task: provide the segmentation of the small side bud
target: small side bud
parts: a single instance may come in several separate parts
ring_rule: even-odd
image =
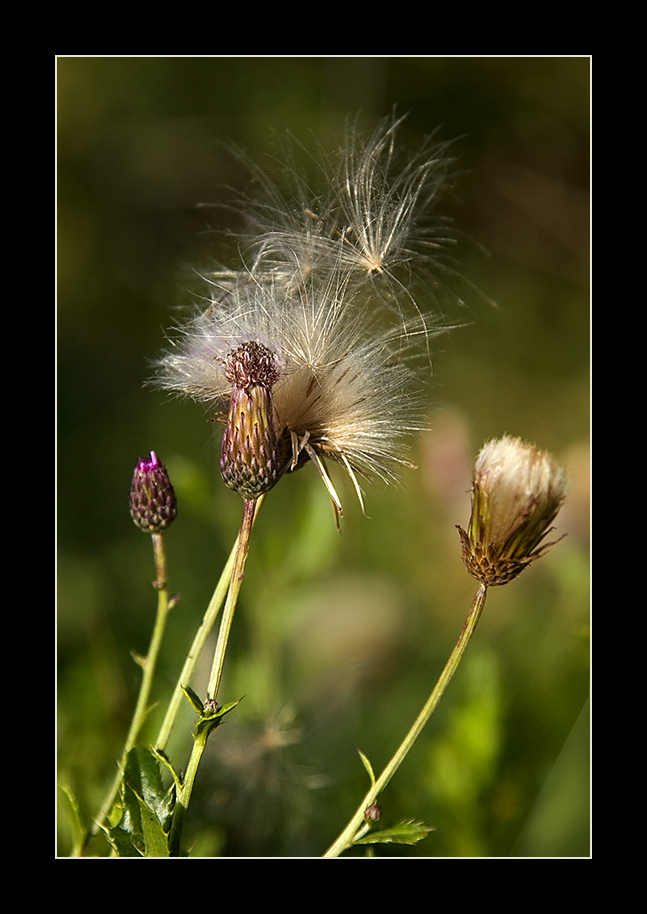
[[[486,443],[476,459],[473,475],[471,516],[467,532],[458,527],[462,545],[463,561],[469,573],[485,586],[502,585],[514,579],[552,543],[541,544],[566,497],[569,487],[567,474],[550,455],[519,439],[506,436]]]
[[[177,500],[167,472],[155,453],[151,450],[149,458],[140,459],[135,468],[132,479],[130,495],[130,511],[133,521],[142,531],[150,533],[160,533],[169,527],[177,515]]]
[[[381,817],[382,813],[381,807],[377,803],[373,803],[373,804],[367,807],[364,812],[364,816],[366,821],[372,823],[378,822]]]

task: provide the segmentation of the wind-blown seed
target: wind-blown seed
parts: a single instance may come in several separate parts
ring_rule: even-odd
[[[390,483],[409,462],[408,444],[411,434],[424,427],[423,389],[430,376],[428,340],[448,325],[438,312],[423,313],[407,284],[416,256],[429,267],[429,233],[421,228],[424,211],[435,206],[443,185],[447,162],[438,146],[425,145],[396,171],[395,136],[400,122],[389,118],[364,145],[353,133],[339,167],[322,160],[325,194],[312,196],[305,181],[295,178],[296,196],[286,197],[258,168],[253,170],[263,197],[243,202],[252,226],[241,236],[242,263],[236,268],[212,273],[210,305],[180,326],[169,350],[158,363],[157,386],[205,403],[219,413],[229,404],[220,460],[224,481],[249,499],[270,490],[282,476],[312,461],[321,475],[339,515],[342,505],[324,465],[330,459],[347,472],[361,501],[360,479],[376,476]]]

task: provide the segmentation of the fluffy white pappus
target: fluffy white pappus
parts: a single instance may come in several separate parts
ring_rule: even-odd
[[[459,276],[451,254],[456,242],[451,220],[438,212],[448,187],[452,159],[448,156],[449,142],[437,142],[432,135],[414,152],[396,146],[397,132],[405,118],[388,117],[367,139],[354,126],[348,128],[343,146],[335,156],[326,155],[322,150],[308,158],[315,171],[308,181],[300,172],[295,163],[295,143],[284,148],[277,180],[238,150],[237,154],[253,176],[254,197],[241,195],[236,203],[248,217],[248,228],[240,238],[243,257],[253,276],[273,271],[279,277],[348,270],[350,282],[371,282],[372,294],[379,295],[406,318],[410,312],[423,313],[416,301],[413,282],[423,284],[426,297],[437,307],[458,297],[450,282]]]
[[[437,277],[438,255],[451,241],[436,210],[447,173],[446,145],[427,141],[415,154],[399,153],[394,142],[402,119],[387,118],[366,141],[352,128],[336,158],[319,155],[315,160],[318,190],[294,166],[294,150],[286,150],[283,162],[289,180],[287,191],[248,159],[256,196],[241,195],[236,203],[247,216],[247,229],[236,237],[240,265],[206,274],[210,287],[209,306],[181,327],[166,355],[158,362],[157,386],[206,403],[219,413],[229,408],[227,446],[220,462],[240,469],[242,494],[251,492],[312,460],[329,492],[338,515],[342,506],[325,469],[326,458],[337,462],[349,473],[361,503],[360,476],[393,481],[408,461],[409,435],[424,428],[424,387],[430,376],[429,339],[449,328],[433,293],[422,308],[414,296],[412,280],[426,270]],[[260,401],[271,404],[272,434],[257,445],[252,441],[266,418]],[[259,352],[272,380],[246,373]],[[259,379],[266,389],[256,403]],[[249,418],[259,408],[257,425]],[[236,489],[233,471],[227,484]]]
[[[257,280],[244,274],[204,310],[180,328],[171,348],[158,364],[157,386],[211,405],[216,413],[225,410],[233,387],[225,374],[227,356],[243,343],[258,342],[274,354],[278,378],[271,388],[275,433],[288,442],[284,472],[294,470],[309,458],[316,464],[339,514],[342,506],[324,468],[326,457],[342,465],[351,478],[362,502],[358,476],[377,476],[387,481],[395,480],[401,467],[408,465],[408,438],[423,427],[423,400],[420,394],[430,367],[425,348],[431,329],[421,319],[394,323],[389,310],[349,289],[347,274],[338,273],[323,284],[292,283],[288,286],[272,279]]]
[[[397,131],[404,119],[391,118],[382,122],[368,141],[363,141],[356,130],[349,130],[341,163],[337,189],[338,216],[348,248],[352,251],[358,267],[370,273],[386,273],[394,277],[398,268],[421,258],[426,261],[429,254],[453,245],[455,241],[449,230],[450,222],[439,214],[438,207],[446,189],[451,161],[447,154],[450,143],[435,142],[432,136],[415,152],[399,149],[395,143]]]

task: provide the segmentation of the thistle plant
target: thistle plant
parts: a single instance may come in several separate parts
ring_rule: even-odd
[[[429,370],[427,347],[430,338],[447,326],[444,317],[437,312],[425,316],[398,273],[411,277],[413,252],[418,247],[421,264],[429,268],[444,239],[434,228],[435,213],[428,210],[440,195],[448,163],[442,146],[427,144],[393,177],[395,134],[398,122],[388,120],[362,147],[353,132],[340,163],[321,161],[325,196],[308,196],[308,187],[295,176],[287,198],[266,174],[251,167],[264,195],[254,201],[240,200],[249,222],[238,245],[242,253],[239,269],[215,270],[211,275],[211,299],[207,307],[182,324],[158,365],[156,383],[162,388],[207,404],[224,423],[220,462],[223,481],[244,499],[243,520],[204,707],[212,707],[217,697],[257,499],[271,491],[281,478],[309,464],[314,465],[328,491],[337,523],[343,515],[342,502],[325,465],[329,459],[343,466],[363,507],[361,480],[376,476],[391,482],[408,462],[407,438],[422,427],[421,366]],[[193,772],[206,743],[196,741],[189,768]],[[179,808],[185,810],[191,790],[180,790]]]
[[[140,698],[116,778],[92,830],[104,829],[116,855],[177,856],[184,853],[183,834],[197,772],[209,738],[238,702],[219,698],[224,667],[254,522],[263,501],[285,477],[313,466],[327,490],[337,526],[344,516],[343,501],[327,469],[330,462],[342,467],[364,511],[364,483],[376,477],[390,484],[410,467],[410,438],[425,427],[425,390],[430,378],[430,340],[452,325],[442,308],[453,273],[451,224],[438,213],[451,168],[447,145],[429,139],[416,153],[403,153],[396,142],[401,120],[389,118],[366,140],[353,128],[337,158],[315,158],[316,186],[289,165],[287,188],[241,154],[251,172],[256,195],[240,194],[234,202],[247,219],[235,245],[241,257],[234,266],[218,266],[207,275],[207,302],[172,331],[168,348],[155,365],[155,387],[200,402],[223,427],[219,466],[223,483],[243,499],[239,535],[187,657],[155,743],[147,748],[135,744],[149,705],[152,677],[168,608],[163,533],[178,513],[171,484],[155,453],[136,465],[131,494],[131,513],[136,524],[153,536],[160,607]],[[381,813],[377,800],[428,721],[456,669],[481,615],[488,586],[508,583],[547,549],[541,543],[565,496],[566,478],[549,457],[516,440],[507,438],[484,447],[474,469],[472,515],[467,532],[459,528],[465,565],[480,585],[461,635],[439,680],[410,731],[381,775],[376,778],[370,760],[360,754],[372,783],[359,808],[324,857],[336,856],[355,844],[420,840],[430,829],[409,821],[394,829],[376,829]],[[192,749],[179,775],[165,752],[181,701],[187,699],[197,716]],[[191,685],[197,661],[222,611],[206,694],[199,696]],[[167,772],[172,786],[163,787],[162,773]]]
[[[530,564],[542,555],[552,543],[542,543],[568,492],[569,483],[566,471],[557,465],[551,456],[519,438],[504,436],[485,445],[479,454],[474,467],[472,491],[472,509],[468,530],[458,529],[462,545],[464,563],[470,574],[485,586],[503,585],[514,579]]]
[[[377,798],[395,774],[436,709],[460,662],[480,620],[485,604],[488,587],[507,584],[544,553],[551,544],[541,545],[566,497],[570,485],[566,471],[547,453],[520,439],[505,436],[488,442],[479,453],[473,469],[472,506],[468,533],[459,527],[464,563],[469,573],[479,581],[479,586],[458,639],[435,686],[417,718],[393,756],[377,780],[369,763],[363,759],[371,780],[371,787],[346,827],[323,856],[335,857],[354,845],[396,841],[412,843],[424,837],[427,830],[421,823],[408,822],[396,829],[372,833]]]
[[[80,840],[81,848],[94,836],[110,815],[121,787],[125,791],[125,774],[130,754],[134,749],[148,712],[156,665],[163,639],[168,613],[177,601],[168,596],[167,565],[164,535],[176,518],[178,509],[176,495],[165,467],[155,452],[151,450],[150,457],[138,460],[133,473],[130,492],[130,512],[133,522],[143,532],[151,535],[154,556],[155,576],[153,583],[158,595],[156,616],[152,637],[147,657],[135,657],[143,672],[139,695],[116,775],[92,827]],[[118,846],[118,837],[112,836]],[[128,839],[127,846],[132,846]],[[80,827],[79,834],[84,832]]]

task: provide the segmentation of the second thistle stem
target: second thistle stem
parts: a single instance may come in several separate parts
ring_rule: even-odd
[[[222,677],[227,647],[235,610],[244,574],[244,569],[249,548],[249,541],[257,507],[257,499],[245,499],[241,527],[236,545],[227,599],[224,607],[207,693],[207,701],[216,699]],[[185,776],[176,807],[170,839],[170,856],[179,856],[182,832],[199,765],[206,746],[209,730],[196,728],[193,748],[189,759]]]
[[[123,750],[118,772],[88,835],[88,839],[95,835],[108,816],[118,794],[128,753],[134,746],[149,710],[149,699],[158,656],[165,629],[169,607],[166,554],[163,533],[152,533],[152,539],[156,576],[154,585],[158,593],[158,599],[155,623],[152,637],[147,656],[139,661],[143,671],[143,675],[137,704]]]
[[[254,520],[257,503],[256,499],[244,499],[243,516],[235,555],[230,584],[224,609],[214,656],[211,675],[207,691],[207,698],[216,699],[222,676],[225,658],[231,627],[241,585],[244,575],[244,569],[249,547],[249,540]]]
[[[446,664],[429,698],[398,749],[365,797],[346,827],[322,857],[338,857],[341,853],[352,845],[365,821],[365,810],[374,803],[396,772],[436,708],[456,670],[480,618],[485,602],[487,590],[485,585],[481,585],[474,598],[471,608],[458,639]]]
[[[184,699],[182,687],[189,685],[201,652],[211,631],[224,600],[230,583],[238,543],[236,541],[213,594],[201,625],[194,639],[176,686],[164,720],[155,745],[157,749],[165,750],[181,704]]]

